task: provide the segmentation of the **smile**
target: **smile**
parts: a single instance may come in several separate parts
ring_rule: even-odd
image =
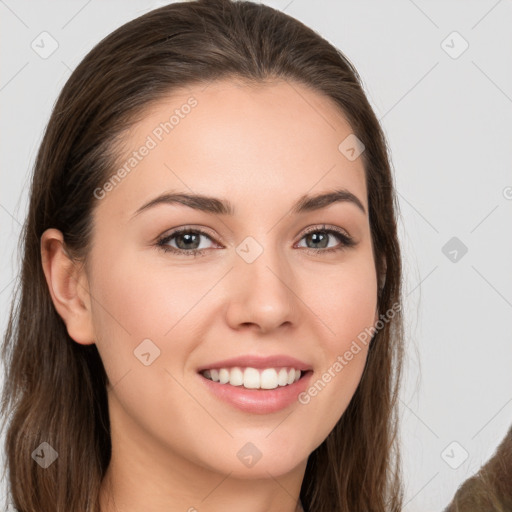
[[[210,369],[199,371],[198,376],[208,392],[221,402],[246,413],[259,414],[268,414],[277,412],[298,404],[298,396],[308,387],[313,374],[313,370],[298,370],[289,367],[256,369],[252,367],[234,367],[230,368]]]

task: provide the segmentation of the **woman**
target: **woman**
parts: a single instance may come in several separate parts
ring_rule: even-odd
[[[23,237],[24,255],[19,295],[14,301],[3,347],[6,371],[2,413],[10,418],[5,444],[13,504],[20,512],[180,510],[309,511],[400,511],[402,498],[397,441],[396,407],[402,355],[401,272],[393,182],[384,135],[362,89],[356,70],[338,50],[298,21],[263,4],[220,0],[176,3],[157,9],[120,27],[93,48],[68,79],[55,106],[37,157]]]

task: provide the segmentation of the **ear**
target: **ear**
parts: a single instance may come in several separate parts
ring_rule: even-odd
[[[88,283],[84,268],[71,258],[66,250],[62,234],[59,230],[51,228],[45,231],[41,237],[41,254],[43,270],[53,303],[58,313],[65,323],[69,336],[79,344],[87,345],[95,343],[95,339],[91,313],[91,304]]]

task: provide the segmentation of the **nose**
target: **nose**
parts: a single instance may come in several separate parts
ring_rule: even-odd
[[[280,254],[274,249],[266,248],[255,260],[250,263],[242,257],[237,256],[234,269],[230,274],[230,299],[227,314],[227,321],[232,328],[237,330],[250,327],[262,333],[266,333],[285,325],[291,326],[297,323],[300,305],[300,301],[297,295],[292,270],[285,260],[284,254]]]

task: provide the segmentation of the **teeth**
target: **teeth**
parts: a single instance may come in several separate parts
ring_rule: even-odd
[[[302,371],[291,368],[268,368],[261,370],[250,367],[243,368],[237,367],[226,368],[206,370],[202,372],[203,376],[213,381],[222,384],[229,384],[233,386],[242,386],[248,389],[273,389],[291,384],[299,380]]]
[[[260,384],[261,380],[259,370],[249,367],[244,369],[244,377],[243,386],[250,389],[256,389],[262,387]]]
[[[244,372],[239,368],[232,368],[230,372],[229,373],[229,383],[232,385],[236,386],[240,386],[244,384]]]
[[[281,368],[278,375],[278,385],[280,386],[284,386],[288,384],[288,374],[289,372],[285,369],[287,368]]]
[[[260,376],[260,387],[263,389],[274,389],[278,387],[278,375],[275,369],[264,369]]]
[[[219,370],[219,382],[222,384],[228,383],[230,380],[230,374],[229,370],[223,368]]]

